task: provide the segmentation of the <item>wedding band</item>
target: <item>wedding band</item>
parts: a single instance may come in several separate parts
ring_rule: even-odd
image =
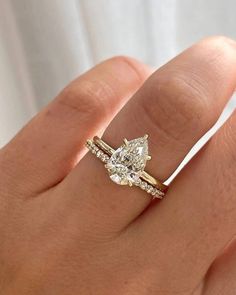
[[[118,149],[114,149],[100,138],[96,136],[91,140],[87,140],[86,145],[89,150],[94,154],[104,163],[105,163],[105,167],[108,171],[110,179],[117,184],[122,185],[137,186],[144,190],[155,198],[162,199],[167,191],[168,187],[145,171],[146,162],[152,158],[148,154],[148,135],[144,135],[143,137],[135,139],[129,141],[125,138],[122,145]]]

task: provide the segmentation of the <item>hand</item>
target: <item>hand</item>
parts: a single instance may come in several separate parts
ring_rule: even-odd
[[[45,295],[78,294],[115,295],[178,294],[231,295],[236,293],[236,243],[229,244],[236,232],[236,131],[236,118],[235,113],[212,139],[182,171],[173,182],[164,200],[152,202],[149,195],[137,188],[117,185],[110,180],[102,163],[90,153],[86,154],[85,140],[104,132],[103,139],[114,147],[120,146],[124,137],[132,139],[149,133],[149,150],[152,157],[146,169],[164,182],[177,167],[194,144],[216,121],[233,92],[236,84],[236,46],[234,42],[223,37],[216,37],[201,41],[158,70],[147,79],[151,72],[146,66],[130,58],[117,57],[102,63],[80,77],[63,90],[61,94],[44,109],[8,144],[0,152],[0,295],[41,294]]]

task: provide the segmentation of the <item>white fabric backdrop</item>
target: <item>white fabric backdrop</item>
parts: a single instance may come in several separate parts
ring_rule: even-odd
[[[57,94],[60,89],[76,76],[101,60],[111,56],[123,54],[133,56],[153,66],[158,67],[179,52],[201,38],[208,35],[223,34],[236,39],[236,0],[197,0],[193,1],[185,0],[63,0],[0,0],[0,146],[7,142],[31,116]]]

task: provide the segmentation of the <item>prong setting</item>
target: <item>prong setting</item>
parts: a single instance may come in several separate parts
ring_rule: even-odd
[[[87,148],[98,158],[104,163],[110,177],[112,181],[120,185],[136,186],[142,189],[148,193],[154,198],[162,199],[167,191],[167,186],[156,180],[145,171],[146,161],[150,160],[151,156],[148,153],[148,147],[147,140],[148,136],[146,133],[143,137],[128,141],[126,138],[123,140],[124,144],[116,150],[111,147],[105,143],[100,145],[97,141],[99,138],[91,140],[87,140],[86,143]]]
[[[128,141],[125,137],[123,141],[126,147],[127,145],[128,147]]]

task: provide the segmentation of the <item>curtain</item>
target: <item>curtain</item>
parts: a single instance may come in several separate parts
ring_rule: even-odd
[[[154,67],[159,67],[191,44],[208,35],[225,35],[236,39],[236,1],[230,0],[198,0],[192,1],[184,0],[65,0],[0,0],[0,146],[6,143],[29,119],[55,96],[66,84],[80,74],[100,61],[115,55],[127,55],[135,57]]]

